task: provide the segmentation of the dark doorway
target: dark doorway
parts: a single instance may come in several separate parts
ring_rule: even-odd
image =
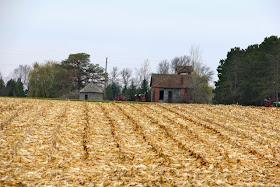
[[[172,102],[172,96],[173,98],[172,94],[173,95],[172,91],[168,91],[168,102],[172,103],[170,102]]]
[[[163,100],[164,98],[164,90],[160,90],[159,100]]]
[[[85,95],[85,100],[88,100],[88,95]]]

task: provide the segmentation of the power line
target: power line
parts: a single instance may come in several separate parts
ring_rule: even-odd
[[[138,61],[147,60],[161,60],[166,58],[162,57],[164,58],[154,57],[118,57],[110,56],[110,59],[127,60],[140,60]],[[38,52],[0,52],[0,54],[8,55],[6,54],[15,55],[32,55],[34,54],[38,55]],[[93,54],[93,59],[103,59],[107,57],[98,56],[94,56]],[[52,54],[56,54],[59,55],[57,54],[65,55],[65,54],[60,52],[58,53],[54,53]],[[47,55],[51,52],[47,52],[42,55]]]

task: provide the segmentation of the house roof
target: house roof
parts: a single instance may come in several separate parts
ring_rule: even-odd
[[[193,82],[192,75],[188,75],[172,74],[152,74],[150,87],[165,88],[192,88],[193,84]]]
[[[80,93],[86,93],[84,92],[89,93],[102,93],[104,92],[93,83],[92,82],[90,83],[82,89],[81,88]]]
[[[183,73],[189,73],[193,72],[193,67],[191,66],[177,66],[176,69],[176,71],[178,74]]]

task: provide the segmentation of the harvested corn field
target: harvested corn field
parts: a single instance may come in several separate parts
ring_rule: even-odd
[[[47,185],[58,186],[108,186],[184,186],[251,185],[280,186],[280,164],[279,109],[274,108],[210,105],[156,104],[108,103],[41,100],[0,98],[0,185],[39,186]]]

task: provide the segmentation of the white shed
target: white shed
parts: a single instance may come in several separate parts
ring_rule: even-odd
[[[103,91],[93,83],[90,83],[82,89],[80,90],[80,94],[79,99],[82,100],[103,100]]]

